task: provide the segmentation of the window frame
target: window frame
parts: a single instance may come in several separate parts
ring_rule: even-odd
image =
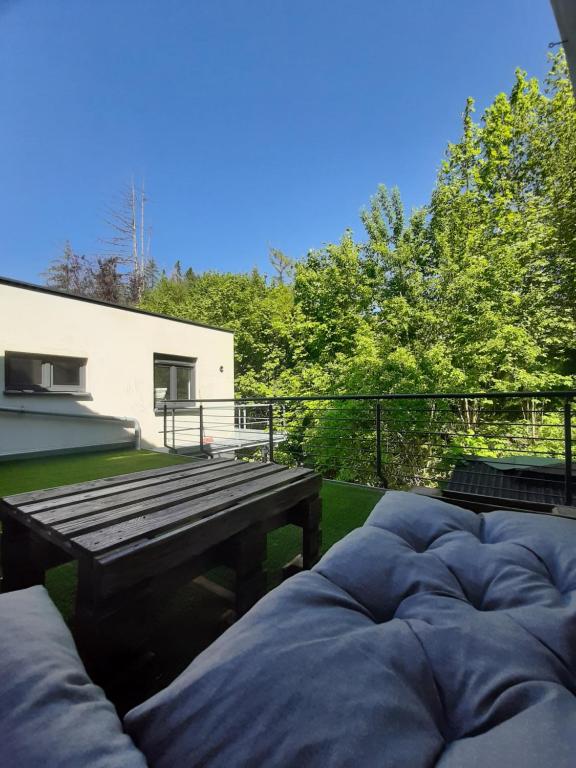
[[[4,352],[4,394],[31,395],[51,395],[58,394],[85,395],[89,394],[86,390],[86,374],[87,358],[83,357],[57,355],[49,354],[22,352],[12,350]],[[41,371],[40,384],[29,386],[15,386],[13,382],[9,382],[10,370],[10,361],[15,358],[35,360],[40,362]],[[78,366],[78,385],[70,384],[62,385],[54,384],[54,364],[60,362],[73,362]]]
[[[154,410],[161,411],[165,405],[170,407],[185,403],[189,407],[196,407],[196,392],[197,378],[196,374],[197,358],[155,353],[154,352],[153,365],[153,390]],[[169,369],[169,380],[166,399],[158,399],[156,393],[156,388],[155,379],[157,366]],[[190,398],[185,400],[178,399],[177,368],[187,369],[190,371],[189,386],[189,390]]]

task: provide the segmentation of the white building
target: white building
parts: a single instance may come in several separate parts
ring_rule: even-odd
[[[0,277],[0,458],[45,454],[53,452],[118,446],[128,443],[153,448],[163,448],[164,405],[185,401],[189,407],[198,399],[228,399],[234,397],[233,333],[227,331],[139,310],[67,294],[51,289]]]

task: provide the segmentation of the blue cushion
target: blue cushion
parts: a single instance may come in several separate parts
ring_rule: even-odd
[[[0,766],[7,768],[146,768],[145,759],[122,729],[121,723],[112,704],[106,700],[103,691],[91,682],[77,653],[73,639],[61,616],[51,601],[43,586],[0,595]]]
[[[364,525],[334,546],[313,570],[290,579],[270,594],[189,666],[171,686],[127,715],[126,728],[155,768],[186,766],[397,766],[454,768],[502,765],[512,768],[573,767],[576,744],[576,522],[560,518],[502,511],[480,515],[440,501],[399,492],[387,492]]]

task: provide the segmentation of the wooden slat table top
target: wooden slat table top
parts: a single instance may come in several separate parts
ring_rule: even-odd
[[[226,511],[258,502],[258,509],[266,509],[265,498],[305,483],[320,486],[320,479],[312,470],[300,468],[292,469],[279,465],[221,459],[162,468],[10,496],[3,499],[2,510],[43,537],[67,550],[74,556],[104,559],[129,553],[134,548],[140,551],[160,537],[177,536],[180,531],[200,530],[203,525],[224,520]]]

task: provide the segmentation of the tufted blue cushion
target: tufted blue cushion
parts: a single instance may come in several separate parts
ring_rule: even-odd
[[[440,501],[399,492],[387,492],[364,525],[333,547],[313,571],[290,579],[262,601],[203,654],[167,689],[127,715],[127,730],[155,768],[186,766],[397,766],[454,768],[503,765],[507,768],[563,768],[576,765],[576,521],[503,511],[480,515]]]

